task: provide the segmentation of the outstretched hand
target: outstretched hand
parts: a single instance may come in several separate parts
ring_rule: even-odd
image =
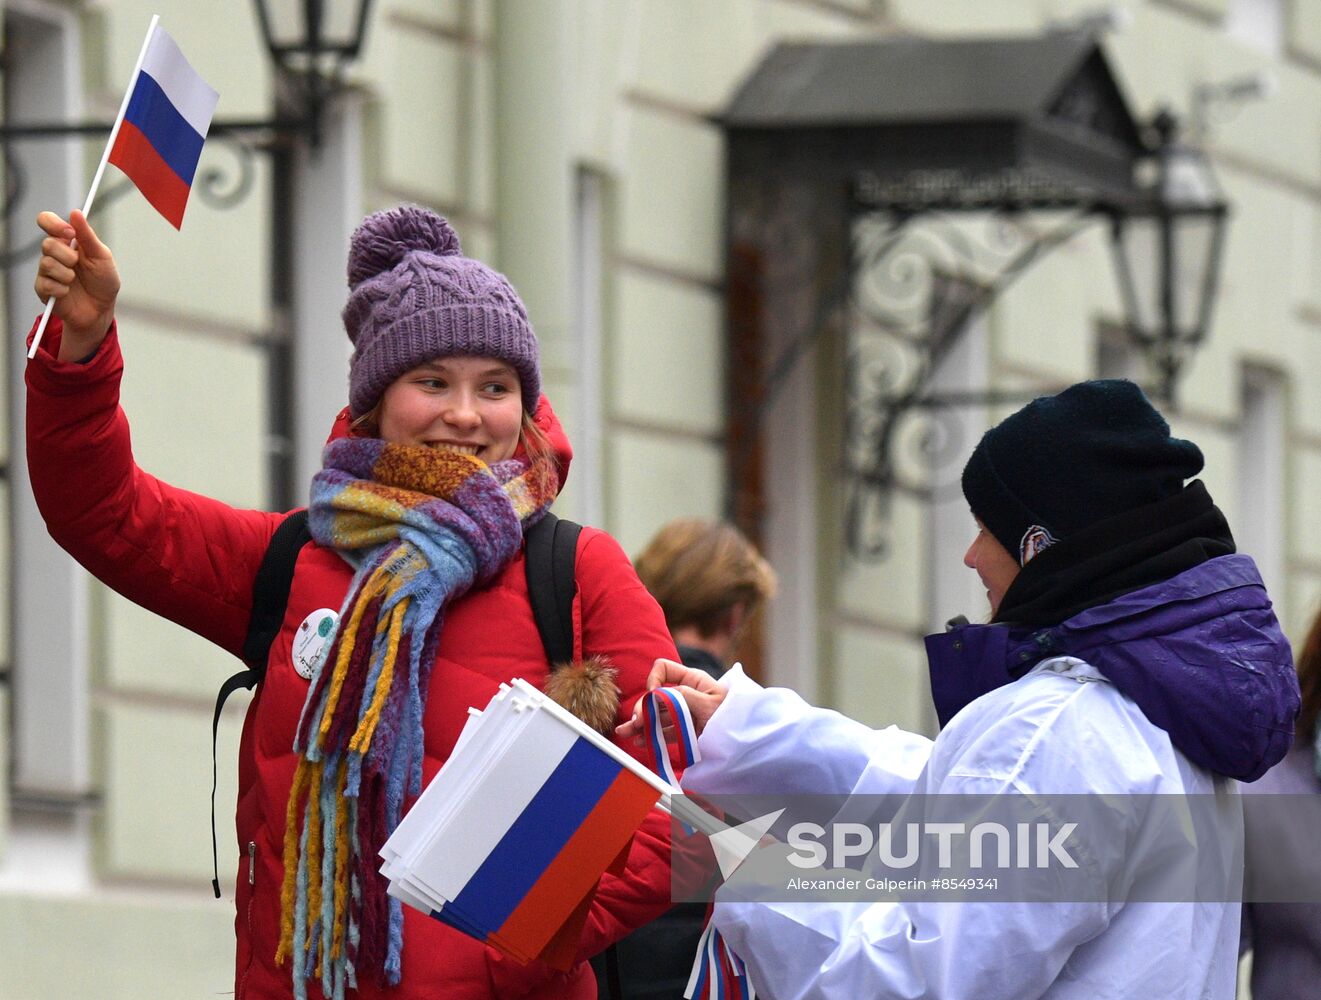
[[[67,221],[55,213],[44,211],[37,216],[37,224],[47,235],[41,245],[42,253],[33,287],[40,300],[55,299],[54,313],[65,323],[58,358],[63,361],[78,360],[94,352],[109,331],[121,281],[111,251],[100,240],[81,211],[74,210]]]
[[[684,699],[690,711],[696,731],[700,734],[727,694],[727,690],[707,673],[668,659],[657,659],[648,678],[647,687],[649,691],[664,686],[675,688]],[[616,728],[616,735],[622,739],[630,738],[641,745],[644,736],[643,707],[639,700],[631,719]],[[664,727],[667,739],[672,736],[672,722],[665,715]]]

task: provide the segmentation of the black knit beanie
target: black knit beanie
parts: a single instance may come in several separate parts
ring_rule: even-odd
[[[1046,547],[1091,524],[1180,493],[1185,481],[1203,469],[1203,454],[1193,442],[1172,437],[1168,424],[1135,384],[1126,380],[1096,380],[1076,384],[1054,396],[1038,398],[985,433],[962,472],[962,490],[973,513],[1021,566]]]

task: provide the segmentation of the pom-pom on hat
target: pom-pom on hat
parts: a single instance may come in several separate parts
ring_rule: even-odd
[[[974,515],[1022,566],[1049,545],[1095,523],[1179,493],[1203,467],[1203,454],[1194,443],[1171,436],[1169,425],[1135,384],[1127,380],[1097,380],[1079,383],[1054,396],[1038,398],[985,433],[964,468],[962,478],[963,493]]]
[[[417,206],[402,206],[366,216],[351,238],[347,269],[350,292],[342,317],[354,351],[349,365],[350,411],[355,418],[371,409],[394,379],[429,360],[449,356],[483,356],[497,358],[513,366],[519,377],[524,410],[534,413],[541,390],[538,344],[522,300],[504,276],[462,253],[457,233],[443,217]]]

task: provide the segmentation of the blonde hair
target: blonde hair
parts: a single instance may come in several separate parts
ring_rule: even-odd
[[[362,437],[379,437],[379,420],[383,402],[383,398],[377,400],[375,404],[368,410],[351,420],[348,430],[351,436]]]
[[[531,414],[524,410],[522,416],[522,423],[520,433],[520,444],[527,458],[534,463],[539,459],[544,457],[549,458],[558,464],[552,444],[544,432],[536,425]]]
[[[776,577],[770,566],[743,534],[726,522],[679,518],[662,527],[635,560],[635,567],[643,583],[660,604],[671,632],[687,626],[695,626],[702,638],[710,638],[720,631],[730,610],[742,603],[750,618],[776,591]]]

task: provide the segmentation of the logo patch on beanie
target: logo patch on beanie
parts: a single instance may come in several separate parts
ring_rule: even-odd
[[[1020,566],[1026,566],[1028,562],[1057,541],[1046,528],[1038,525],[1031,525],[1025,533],[1020,543],[1020,554],[1019,558]]]

